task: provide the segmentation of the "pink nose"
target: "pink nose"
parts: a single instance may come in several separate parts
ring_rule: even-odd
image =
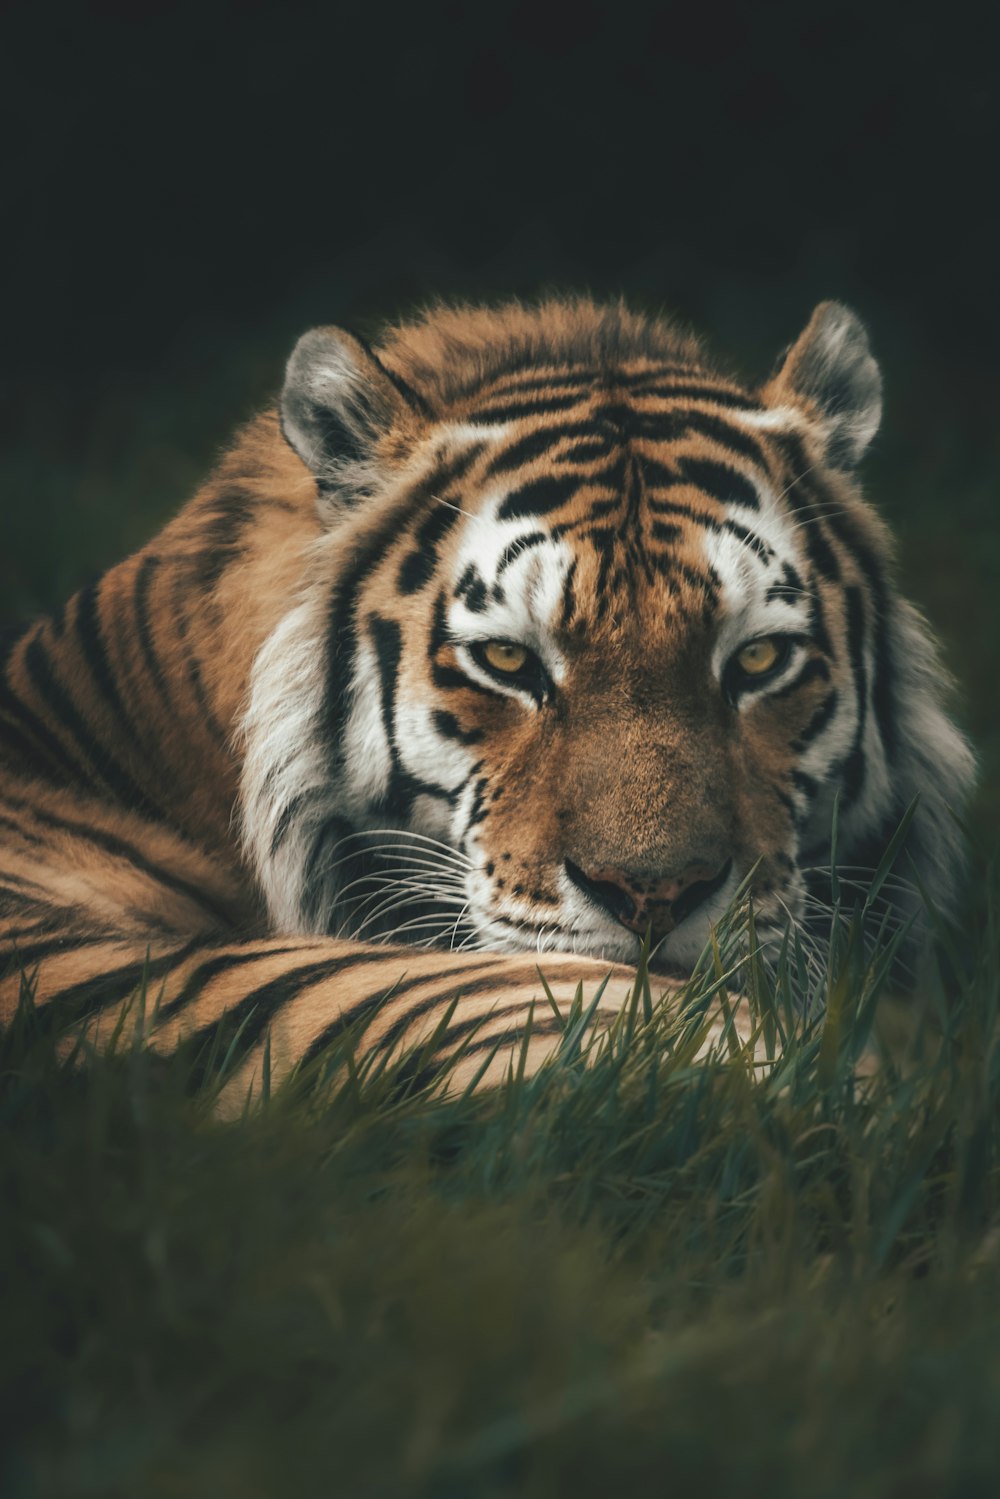
[[[664,936],[670,932],[723,884],[731,869],[731,859],[720,866],[703,862],[690,864],[677,876],[653,876],[612,866],[593,867],[585,871],[567,859],[566,870],[573,882],[592,900],[630,930],[642,934],[650,927],[656,936]]]

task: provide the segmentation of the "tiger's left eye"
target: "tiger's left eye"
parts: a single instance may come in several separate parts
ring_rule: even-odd
[[[494,639],[467,643],[465,647],[474,662],[498,684],[515,688],[521,693],[528,692],[539,706],[550,697],[555,688],[539,657],[527,646],[515,641]]]
[[[481,649],[484,658],[493,669],[504,674],[513,674],[522,670],[528,661],[529,653],[525,646],[505,641],[489,641],[482,644]]]
[[[758,639],[747,644],[736,654],[735,661],[739,669],[748,676],[759,677],[772,670],[786,651],[786,644],[778,637],[771,636]]]

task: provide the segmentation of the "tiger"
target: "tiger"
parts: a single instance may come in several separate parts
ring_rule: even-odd
[[[904,816],[907,879],[886,883],[902,906],[921,882],[945,909],[956,902],[964,867],[959,817],[973,783],[973,753],[946,709],[949,684],[927,624],[898,591],[890,532],[860,490],[858,467],[881,421],[881,378],[862,321],[842,304],[824,301],[763,383],[743,383],[666,317],[583,296],[483,306],[435,305],[366,339],[332,326],[307,331],[290,354],[279,400],[242,428],[201,489],[149,543],[5,642],[0,673],[0,1007],[9,1022],[28,981],[36,1010],[98,1038],[116,1035],[140,986],[156,999],[144,1021],[147,1046],[229,1058],[232,1097],[256,1097],[264,1071],[284,1079],[348,1036],[366,1058],[424,1045],[432,1061],[507,1076],[519,1049],[544,1063],[586,988],[591,1026],[607,1025],[629,999],[642,953],[665,993],[689,974],[733,900],[750,894],[762,945],[811,918],[834,866],[857,887],[879,864]]]

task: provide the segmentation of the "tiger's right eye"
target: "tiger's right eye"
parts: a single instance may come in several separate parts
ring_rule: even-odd
[[[484,658],[493,669],[504,674],[514,674],[522,670],[528,661],[529,653],[526,647],[512,642],[496,640],[483,643],[481,649]]]

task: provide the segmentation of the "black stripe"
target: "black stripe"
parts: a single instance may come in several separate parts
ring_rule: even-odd
[[[520,437],[493,458],[486,471],[486,478],[509,472],[551,452],[561,443],[572,439],[597,440],[603,453],[607,451],[607,439],[600,434],[591,421],[583,420],[549,426]]]
[[[39,882],[9,870],[4,870],[0,875],[0,879],[6,884],[21,889],[38,891],[43,897],[48,898],[48,888]],[[37,842],[42,840],[31,840]]]
[[[466,607],[470,612],[481,613],[485,611],[488,599],[487,587],[475,564],[469,563],[454,589],[455,597],[463,599]]]
[[[815,572],[825,579],[833,583],[841,583],[841,570],[836,554],[831,546],[823,528],[823,524],[817,517],[800,527],[800,534],[804,534],[807,557]]]
[[[607,588],[610,571],[614,557],[617,531],[610,527],[595,527],[586,533],[586,540],[598,554],[599,560],[598,572],[594,589],[598,604],[599,614],[603,614],[607,606]]]
[[[172,598],[173,612],[172,621],[184,661],[187,680],[203,722],[209,733],[227,753],[231,753],[229,737],[213,711],[207,696],[202,678],[200,663],[194,650],[187,640],[189,625],[183,606],[184,578],[178,573]]]
[[[833,659],[834,654],[826,624],[822,600],[818,590],[814,590],[810,596],[810,611],[809,634],[812,640],[827,658]]]
[[[41,906],[39,902],[21,894],[10,891],[0,879],[0,892],[5,893],[0,905],[6,918],[34,916],[26,925],[10,926],[5,923],[2,934],[2,942],[9,955],[16,957],[19,946],[26,938],[35,937],[44,931],[51,932],[57,918],[52,909]]]
[[[413,775],[403,766],[395,736],[395,700],[399,679],[399,667],[402,651],[402,631],[398,623],[373,614],[367,621],[367,628],[374,644],[379,671],[381,720],[390,754],[389,784],[379,803],[381,808],[394,814],[405,814],[416,797],[422,794],[440,798],[449,796],[447,789]]]
[[[555,456],[554,460],[563,470],[574,465],[577,469],[607,461],[611,451],[607,435],[594,431],[590,437],[579,439]],[[585,481],[581,474],[581,483]]]
[[[844,764],[844,805],[848,806],[858,797],[865,776],[864,738],[867,721],[867,674],[864,655],[865,618],[862,594],[857,587],[847,588],[845,596],[848,630],[848,653],[856,688],[857,720],[853,742]]]
[[[536,531],[524,533],[506,546],[497,565],[496,574],[497,578],[524,552],[551,539],[548,532]]]
[[[142,810],[153,820],[162,820],[162,814],[106,747],[99,742],[91,732],[78,709],[54,674],[51,661],[37,636],[25,651],[25,665],[35,689],[57,719],[75,739],[108,789],[125,806]]]
[[[100,829],[79,823],[35,806],[28,802],[5,795],[7,803],[28,810],[38,822],[81,838],[128,862],[163,886],[185,896],[227,926],[231,925],[230,919],[205,891],[155,864],[128,841]]]
[[[358,333],[352,331],[351,335],[362,348],[371,360],[408,405],[419,414],[428,419],[433,419],[438,415],[426,398],[401,376],[383,363],[370,344]]]
[[[119,948],[125,944],[125,939],[107,932],[83,934],[64,927],[62,931],[53,933],[44,940],[27,946],[6,948],[4,954],[9,966],[26,970],[28,965],[35,966],[52,956],[87,950],[95,946],[115,946]]]
[[[722,418],[699,412],[684,413],[684,423],[687,433],[694,432],[738,453],[766,474],[769,468],[764,450],[758,442],[741,429],[733,426]]]
[[[460,518],[460,512],[448,504],[438,503],[422,521],[415,534],[414,547],[403,559],[399,567],[397,578],[397,587],[402,594],[412,594],[423,588],[430,581],[438,562],[438,547]]]
[[[722,521],[711,515],[699,510],[688,504],[666,500],[649,498],[646,503],[652,513],[678,515],[714,533],[718,533],[736,524],[728,521]]]
[[[837,538],[857,561],[872,593],[873,616],[872,633],[874,652],[872,690],[872,705],[887,757],[892,758],[897,748],[898,734],[895,719],[895,668],[889,635],[888,596],[884,566],[858,534],[849,517],[843,514],[830,517],[830,526]]]
[[[659,398],[669,401],[692,400],[710,402],[728,408],[758,413],[763,410],[759,402],[729,389],[708,384],[679,382],[675,385],[659,383],[660,377],[656,376],[648,387],[637,382],[632,386],[633,394],[648,398]]]
[[[331,746],[339,746],[338,753],[341,765],[344,761],[341,730],[344,711],[353,681],[358,645],[357,605],[364,585],[383,560],[387,541],[399,524],[399,510],[397,506],[386,516],[383,524],[370,533],[354,553],[351,563],[337,581],[330,597],[327,633],[328,650],[323,717],[326,725],[327,741]]]
[[[814,656],[808,660],[798,675],[791,681],[768,695],[771,700],[780,700],[793,694],[813,680],[820,679],[829,680],[830,670],[828,662],[823,658]]]
[[[257,507],[254,495],[235,485],[224,486],[207,497],[195,512],[199,527],[199,551],[191,560],[192,576],[199,592],[212,592],[227,569],[239,561],[244,551],[243,534],[254,521]]]
[[[435,662],[432,667],[432,679],[435,685],[445,690],[467,690],[495,700],[496,693],[456,668],[443,665]],[[434,794],[443,795],[442,791],[438,788]]]
[[[560,623],[563,628],[569,624],[575,610],[576,603],[574,586],[578,563],[578,559],[574,557],[567,571],[563,586],[563,602]]]
[[[539,992],[533,999],[496,1007],[486,1013],[454,1021],[442,1039],[441,1047],[454,1044],[499,1019],[517,1018],[518,1023],[511,1029],[486,1038],[486,1046],[503,1045],[509,1041],[523,1041],[529,1011],[533,1005],[539,1024],[532,1023],[532,1036],[546,1033],[548,1026],[555,1033],[560,1033],[565,1027],[565,1021],[559,1021],[552,1014],[536,972]],[[496,987],[495,983],[482,983],[461,987],[462,998],[471,997]],[[486,1048],[480,1042],[462,1048],[463,1052]]]
[[[384,1052],[417,1019],[439,1007],[445,1008],[456,999],[471,998],[486,992],[496,991],[498,996],[515,985],[539,982],[537,967],[533,964],[514,974],[497,967],[495,956],[485,976],[469,984],[468,975],[482,972],[482,963],[460,973],[450,968],[431,974],[415,975],[392,986],[384,1000],[394,1006],[407,992],[443,978],[449,980],[447,986],[404,1013],[377,1042],[375,1050]],[[516,1040],[523,1035],[531,1002],[525,1001],[501,1009],[497,1008],[484,1015],[453,1020],[439,1043],[439,1047],[455,1042],[470,1031],[487,1024],[499,1015],[516,1014],[524,1018],[512,1036]],[[313,1060],[354,1021],[364,1012],[380,1005],[386,991],[381,991],[356,1005],[351,1012],[333,1022],[309,1048],[306,1059]],[[552,1017],[541,995],[535,1005],[535,1014],[544,1018],[532,1027],[532,1035],[563,1030],[563,1024]],[[469,1051],[481,1049],[474,1045],[463,1049]],[[419,1054],[421,1047],[418,1042],[414,1050]],[[495,1037],[487,1044],[495,1044]]]
[[[437,658],[442,649],[453,644],[448,632],[445,599],[443,591],[436,596],[433,612],[431,627],[428,639],[427,653],[433,684],[444,690],[466,690],[495,700],[496,693],[453,667],[440,663]],[[436,795],[444,794],[439,790]]]
[[[37,773],[37,756],[40,748],[42,753],[56,767],[60,769],[68,780],[87,782],[90,778],[84,765],[71,755],[43,721],[22,701],[9,682],[0,682],[0,713],[6,722],[5,736],[8,742],[16,747],[28,762],[32,772]],[[26,739],[23,730],[27,731],[31,739]]]
[[[672,464],[644,453],[638,456],[642,468],[644,486],[647,492],[656,488],[674,489],[681,482],[678,468]]]
[[[485,736],[485,731],[481,728],[475,728],[468,730],[463,730],[456,717],[451,713],[437,708],[433,715],[434,726],[443,737],[469,745],[481,742]]]
[[[392,960],[384,950],[374,947],[366,951],[349,953],[298,966],[253,989],[234,1005],[228,1006],[218,1018],[195,1031],[184,1042],[202,1054],[202,1064],[193,1070],[189,1083],[196,1090],[210,1070],[209,1060],[214,1051],[225,1050],[220,1044],[238,1036],[233,1059],[238,1062],[252,1050],[278,1012],[296,1000],[304,990],[343,974],[357,967],[377,962],[385,964]],[[366,1001],[341,1014],[345,1027],[366,1004],[377,1003],[381,998],[381,992],[374,1001]],[[311,1054],[311,1047],[305,1054],[303,1061]]]
[[[123,724],[130,735],[134,735],[134,728],[121,697],[110,663],[99,617],[99,602],[100,580],[94,580],[77,594],[75,621],[79,646],[87,666],[115,717]]]
[[[586,397],[582,392],[558,395],[526,401],[513,400],[508,404],[496,404],[470,410],[467,419],[475,423],[492,424],[504,424],[533,417],[571,410],[581,404]]]
[[[712,602],[716,602],[721,584],[717,572],[710,564],[705,564],[705,573],[701,572],[679,559],[672,559],[669,569],[673,575],[681,577],[688,585],[696,590],[704,592]]]
[[[875,621],[874,671],[872,689],[872,703],[887,759],[894,759],[898,746],[898,733],[895,717],[896,694],[895,689],[895,664],[891,647],[885,597],[884,593],[876,598]]]
[[[610,435],[617,446],[639,439],[657,442],[671,441],[683,435],[685,424],[684,416],[673,410],[649,410],[632,405],[625,401],[612,400],[603,403],[594,409],[594,422],[597,429]]]
[[[683,481],[718,499],[724,504],[736,503],[753,510],[759,509],[759,497],[756,488],[743,473],[729,465],[712,460],[685,457],[678,460],[677,466]]]
[[[165,956],[155,959],[146,959],[97,975],[59,990],[44,1001],[46,1014],[58,1014],[58,1019],[86,1019],[128,998],[145,982],[162,979],[198,949],[217,942],[215,936],[200,936],[184,943]],[[90,945],[87,939],[75,939],[73,948]],[[110,943],[117,939],[106,935],[100,940]]]
[[[335,900],[331,901],[331,888],[349,883],[360,871],[363,849],[348,862],[339,864],[340,872],[337,882],[327,882],[336,862],[333,857],[338,851],[339,845],[356,831],[352,824],[337,813],[327,817],[312,836],[311,846],[303,868],[302,885],[302,917],[311,925],[317,925],[322,921],[324,930],[332,933],[339,921]]]
[[[398,622],[373,615],[367,622],[367,629],[374,643],[379,673],[381,721],[390,756],[389,784],[385,796],[386,803],[394,810],[406,811],[412,799],[410,780],[401,763],[395,739],[395,702],[402,649],[402,632]]]
[[[803,537],[808,558],[815,571],[831,582],[840,582],[841,572],[837,557],[831,546],[826,532],[823,518],[829,507],[826,497],[807,486],[803,480],[799,479],[788,485],[785,490],[783,496],[793,514],[799,520],[798,532]]]
[[[302,810],[311,802],[326,796],[325,790],[315,787],[308,791],[299,793],[285,804],[275,823],[269,847],[269,856],[273,860],[276,856]]]
[[[549,513],[565,505],[574,497],[581,487],[580,477],[576,475],[565,476],[545,475],[508,494],[497,511],[497,519],[502,521],[517,518]]]
[[[621,509],[622,501],[620,494],[605,499],[592,501],[585,512],[568,521],[553,525],[550,534],[551,538],[555,540],[589,525]],[[592,483],[593,479],[588,479],[587,484]]]
[[[539,370],[538,360],[530,360],[523,369],[532,371],[521,379],[513,369],[482,387],[479,392],[482,397],[495,401],[527,392],[542,390],[554,393],[558,391],[578,389],[596,383],[601,375],[596,367],[569,369],[553,366],[549,371]]]
[[[775,786],[771,788],[775,797],[784,808],[789,815],[793,825],[798,826],[800,820],[797,806],[792,798],[783,790],[779,787]]]
[[[461,1048],[461,1054],[463,1058],[495,1050],[498,1054],[517,1045],[522,1044],[527,1023],[527,1016],[519,1026],[498,1035],[491,1035],[469,1043]],[[531,1031],[532,1039],[536,1037],[560,1035],[565,1031],[565,1021],[557,1020],[544,1002],[536,1005]]]
[[[797,752],[802,752],[820,735],[830,722],[836,710],[839,700],[837,691],[833,689],[815,711],[808,724],[793,743],[792,748]]]
[[[174,707],[166,678],[157,654],[152,632],[149,594],[155,576],[161,564],[161,559],[155,555],[146,555],[137,569],[133,598],[137,634],[141,651],[151,678],[164,707],[172,714]]]
[[[795,569],[785,561],[782,565],[782,579],[769,587],[765,596],[765,602],[780,600],[791,603],[797,601],[805,591],[801,578]]]
[[[20,822],[0,814],[0,826],[15,834],[19,839],[33,846],[42,846],[44,841],[36,835],[29,833]]]
[[[773,554],[773,548],[765,541],[753,532],[731,519],[726,519],[722,524],[722,528],[737,538],[743,545],[748,547],[767,562]],[[775,587],[781,585],[773,585],[765,597],[770,601]]]
[[[38,758],[40,751],[39,741],[29,737],[9,718],[4,710],[0,707],[0,748],[8,752],[1,757],[8,762],[20,760],[25,763],[33,776],[39,776]],[[83,769],[67,761],[69,774],[84,777]],[[46,753],[42,750],[43,759]]]
[[[494,1052],[500,1054],[522,1044],[527,1017],[516,1029],[463,1044],[461,1040],[446,1051],[447,1037],[438,1048],[433,1061],[422,1065],[423,1059],[419,1047],[392,1076],[401,1091],[419,1090],[431,1085],[459,1059]],[[555,1019],[546,1006],[541,1018],[532,1024],[532,1037],[560,1036],[565,1028],[564,1023]]]
[[[276,947],[278,948],[243,950],[222,954],[201,963],[189,975],[179,995],[157,1010],[157,1024],[162,1023],[172,1018],[191,1003],[213,979],[236,968],[301,951],[301,947]]]
[[[502,970],[502,960],[498,961],[498,955],[494,954],[476,961],[469,959],[469,966],[457,972],[453,966],[402,979],[391,986],[387,1001],[395,1009],[398,1001],[413,990],[441,980],[453,980],[454,987],[450,984],[403,1011],[386,1029],[375,1044],[373,1050],[381,1052],[391,1050],[392,1046],[412,1024],[440,1007],[446,1008],[459,993],[463,998],[482,989],[470,986],[467,981],[469,975],[475,976],[486,972],[489,976],[484,982],[487,989],[496,986],[496,973]],[[338,1023],[337,1030],[343,1029]]]

